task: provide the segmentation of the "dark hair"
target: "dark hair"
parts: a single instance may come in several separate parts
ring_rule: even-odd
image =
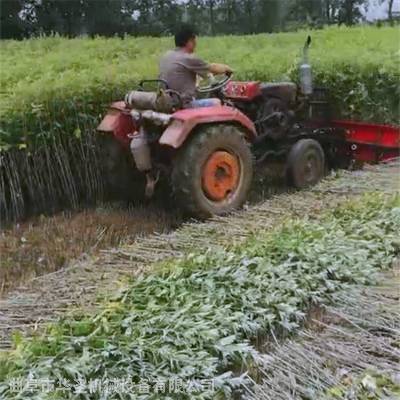
[[[179,29],[175,34],[175,45],[178,47],[184,47],[187,43],[190,40],[196,37],[197,34],[193,26],[185,25],[179,28]]]

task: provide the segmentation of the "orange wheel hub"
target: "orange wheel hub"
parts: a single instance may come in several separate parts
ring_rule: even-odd
[[[221,201],[227,198],[238,186],[240,175],[240,166],[238,158],[229,152],[223,151],[215,151],[208,159],[203,167],[202,176],[202,186],[207,197],[214,201]]]

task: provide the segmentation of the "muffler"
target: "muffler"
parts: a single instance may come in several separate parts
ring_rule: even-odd
[[[141,110],[154,110],[160,112],[167,113],[171,113],[175,107],[173,99],[168,91],[161,90],[157,92],[151,92],[135,91],[135,90],[128,93],[125,97],[125,103],[133,108]]]
[[[145,173],[146,178],[145,197],[150,198],[154,195],[155,186],[159,178],[159,174],[154,172],[152,169],[151,152],[147,137],[143,127],[140,127],[139,132],[135,132],[132,136],[130,147],[133,158],[137,169],[141,172]]]
[[[130,147],[135,163],[137,169],[141,172],[146,172],[150,171],[152,167],[151,160],[151,156],[150,149],[144,129],[141,127],[138,132],[135,132],[132,136]]]

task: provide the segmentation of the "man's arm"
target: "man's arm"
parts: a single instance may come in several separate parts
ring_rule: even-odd
[[[185,67],[196,73],[204,78],[207,76],[207,73],[211,73],[215,75],[223,74],[232,72],[232,70],[229,66],[224,64],[214,63],[209,64],[205,62],[196,56],[191,55],[186,58]]]
[[[209,63],[209,72],[216,75],[222,74],[231,73],[233,72],[231,68],[228,65],[215,63],[211,63],[210,65]]]

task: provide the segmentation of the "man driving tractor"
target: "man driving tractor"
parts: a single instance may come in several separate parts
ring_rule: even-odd
[[[159,67],[160,72],[159,77],[167,82],[169,88],[176,91],[181,94],[184,108],[208,106],[213,104],[213,100],[195,100],[196,94],[196,83],[197,77],[207,78],[209,74],[215,75],[232,73],[232,69],[228,65],[215,63],[207,63],[193,54],[196,47],[196,32],[191,26],[184,26],[179,29],[175,35],[175,49],[167,51],[161,59]]]
[[[160,174],[166,175],[175,200],[187,214],[200,218],[227,213],[243,205],[247,198],[252,181],[254,158],[258,164],[270,159],[285,162],[285,174],[289,183],[298,188],[305,188],[318,182],[323,176],[326,169],[326,159],[334,160],[338,153],[337,141],[342,143],[339,154],[346,154],[343,158],[347,163],[348,142],[341,142],[344,129],[329,125],[325,126],[330,120],[324,109],[328,104],[324,97],[314,100],[310,66],[308,62],[308,50],[311,40],[308,36],[303,49],[303,59],[300,67],[299,85],[293,82],[231,81],[231,68],[222,64],[208,64],[193,54],[196,46],[196,34],[191,27],[183,27],[175,36],[176,49],[168,51],[160,61],[159,79],[148,79],[140,82],[137,90],[130,91],[125,97],[125,101],[114,103],[98,129],[105,132],[111,132],[124,148],[129,150],[135,167],[146,178],[145,195],[151,197]],[[196,88],[196,77],[225,74],[223,78]],[[157,84],[159,90],[149,91],[144,88],[147,83]],[[196,100],[196,93],[208,97],[202,100]],[[322,122],[322,128],[316,130],[315,125]],[[347,129],[348,123],[344,122],[343,128]],[[318,111],[326,116],[319,117]]]

